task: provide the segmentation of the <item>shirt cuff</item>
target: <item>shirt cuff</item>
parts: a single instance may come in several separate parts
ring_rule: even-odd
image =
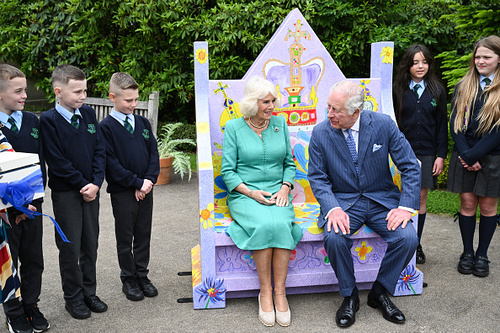
[[[398,209],[406,210],[407,211],[411,213],[412,213],[412,215],[417,213],[417,210],[410,208],[402,206],[398,206]]]
[[[333,208],[325,215],[324,220],[327,220],[329,215],[330,215],[331,212],[337,209],[341,209],[340,205],[339,207],[335,207]]]

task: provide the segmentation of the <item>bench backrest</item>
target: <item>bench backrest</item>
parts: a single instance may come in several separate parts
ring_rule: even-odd
[[[134,113],[143,116],[149,120],[151,124],[154,136],[156,136],[158,121],[159,93],[160,92],[154,91],[149,96],[148,101],[139,101]],[[113,107],[113,103],[107,98],[102,98],[86,97],[85,104],[93,107],[96,113],[96,117],[99,122],[109,115]]]

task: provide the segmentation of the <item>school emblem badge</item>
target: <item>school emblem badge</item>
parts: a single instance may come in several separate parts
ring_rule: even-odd
[[[149,138],[149,131],[148,129],[144,129],[142,134],[145,139],[148,140]]]
[[[32,131],[30,135],[35,139],[38,139],[39,137],[39,132],[37,128],[32,128]]]
[[[431,102],[431,105],[434,107],[438,106],[437,105],[436,99],[434,97]]]
[[[94,134],[96,133],[96,128],[94,124],[88,124],[88,129],[87,129],[89,133]]]

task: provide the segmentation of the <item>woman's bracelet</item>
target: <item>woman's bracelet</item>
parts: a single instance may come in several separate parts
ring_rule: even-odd
[[[290,191],[292,190],[292,186],[288,183],[284,182],[281,184],[284,185],[288,187]]]
[[[252,195],[254,191],[252,190],[249,191],[251,192],[248,192],[247,196],[251,198],[252,198]]]

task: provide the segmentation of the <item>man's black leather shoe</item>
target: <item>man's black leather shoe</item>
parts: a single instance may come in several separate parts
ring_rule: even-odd
[[[416,263],[419,264],[424,264],[426,262],[426,258],[425,253],[424,253],[421,245],[419,244],[416,251]]]
[[[138,277],[137,280],[140,288],[144,295],[144,296],[149,297],[154,297],[158,295],[158,291],[147,277]]]
[[[489,274],[489,262],[490,262],[486,256],[478,256],[480,255],[476,256],[474,265],[472,273],[476,276],[481,277],[487,277]]]
[[[355,320],[355,314],[359,309],[359,297],[355,296],[349,296],[345,297],[343,302],[336,314],[336,322],[338,326],[342,328],[346,328],[354,324]]]
[[[84,301],[88,308],[93,312],[100,313],[105,312],[108,308],[108,307],[103,301],[99,299],[99,297],[95,295],[91,295],[91,296],[84,297]]]
[[[473,272],[474,262],[474,255],[472,254],[462,253],[461,257],[460,255],[460,260],[457,267],[458,272],[462,274],[470,274]]]
[[[66,302],[65,307],[66,310],[70,313],[73,318],[78,319],[83,319],[88,318],[91,316],[91,312],[84,302],[82,301],[84,300],[77,300],[79,301],[71,302]]]
[[[368,296],[368,305],[373,308],[378,308],[382,310],[383,316],[387,320],[399,324],[403,324],[405,321],[405,317],[401,310],[398,309],[390,299],[387,294],[383,294],[375,296],[371,291]]]
[[[123,283],[122,291],[125,293],[127,299],[131,300],[132,301],[138,301],[143,299],[144,295],[135,278],[127,278]]]

